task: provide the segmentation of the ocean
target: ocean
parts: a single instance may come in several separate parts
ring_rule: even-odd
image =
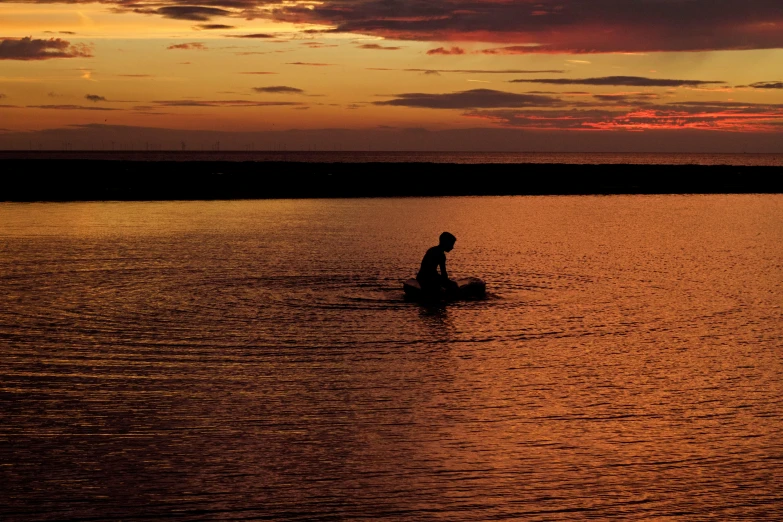
[[[125,202],[0,203],[0,519],[5,521],[90,520],[502,520],[779,520],[783,518],[783,343],[783,195],[775,194],[538,196]],[[478,276],[487,283],[487,299],[426,306],[403,299],[402,282],[415,274],[422,256],[445,229],[458,237],[447,263],[452,277]]]

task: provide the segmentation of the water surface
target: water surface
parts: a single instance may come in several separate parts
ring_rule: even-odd
[[[783,286],[783,196],[775,195],[526,197],[119,203],[0,204],[0,479],[2,520],[137,519],[418,520],[569,519],[780,520],[783,516],[783,378],[781,358]],[[459,237],[448,258],[451,274],[483,277],[490,293],[487,299],[431,308],[403,301],[402,284],[443,229]]]

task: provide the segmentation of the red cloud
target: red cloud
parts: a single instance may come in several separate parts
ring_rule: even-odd
[[[506,127],[534,129],[551,129],[591,131],[608,130],[636,131],[653,130],[698,130],[748,132],[779,132],[783,123],[783,105],[761,105],[734,103],[704,102],[696,104],[662,105],[646,105],[623,111],[616,111],[601,109],[580,110],[576,109],[534,110],[516,110],[512,109],[492,110],[474,110],[464,113],[467,117],[488,120]]]
[[[71,44],[70,42],[57,38],[47,39],[33,39],[30,37],[22,38],[0,38],[0,60],[4,59],[13,60],[42,60],[60,58],[92,57],[91,50],[89,46],[85,44]]]

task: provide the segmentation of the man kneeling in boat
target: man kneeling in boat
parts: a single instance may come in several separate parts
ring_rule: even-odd
[[[443,289],[448,293],[455,292],[458,290],[458,283],[449,279],[446,267],[446,259],[445,252],[450,252],[453,248],[457,238],[449,232],[443,232],[439,237],[439,244],[428,249],[422,260],[420,269],[416,277],[421,287],[423,294],[428,298],[439,298]],[[439,267],[440,273],[437,272]]]

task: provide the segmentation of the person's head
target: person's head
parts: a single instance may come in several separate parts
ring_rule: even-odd
[[[453,248],[456,241],[456,237],[452,234],[448,232],[443,232],[439,237],[439,246],[443,248],[446,251],[451,251]]]

